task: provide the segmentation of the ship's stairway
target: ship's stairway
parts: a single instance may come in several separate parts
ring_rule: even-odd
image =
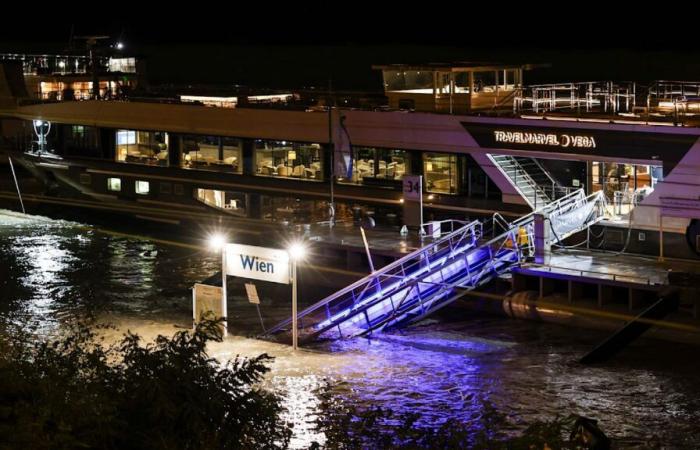
[[[558,184],[544,166],[535,158],[509,155],[497,155],[489,154],[488,156],[491,160],[508,179],[531,207],[535,210],[565,195],[569,194],[572,190]]]
[[[360,336],[406,325],[420,320],[464,295],[466,291],[472,290],[488,282],[534,254],[534,229],[535,215],[540,214],[549,219],[551,232],[546,233],[546,244],[556,243],[602,219],[605,211],[605,199],[601,192],[586,197],[582,190],[578,190],[541,208],[511,223],[500,220],[501,230],[491,239],[483,238],[483,224],[478,221],[466,222],[446,221],[442,227],[451,227],[451,231],[413,252],[299,312],[298,316],[299,338],[301,342],[317,339]],[[291,318],[268,330],[264,336],[291,333]]]

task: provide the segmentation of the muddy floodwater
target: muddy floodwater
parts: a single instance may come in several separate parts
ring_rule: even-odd
[[[580,366],[575,361],[606,335],[601,333],[537,323],[479,315],[455,308],[406,330],[373,338],[326,342],[294,353],[285,345],[248,338],[264,325],[269,326],[289,313],[288,287],[259,286],[261,297],[260,316],[246,298],[241,282],[229,281],[229,312],[232,336],[211,347],[211,353],[221,359],[267,353],[276,357],[265,383],[282,394],[288,410],[287,418],[295,424],[292,446],[304,449],[313,440],[324,441],[313,429],[313,414],[319,402],[315,389],[328,384],[341,400],[421,414],[421,425],[432,426],[453,417],[467,424],[478,423],[487,403],[506,416],[514,431],[537,419],[550,419],[575,413],[598,419],[602,429],[622,447],[646,446],[648,442],[660,443],[668,448],[700,448],[700,353],[696,347],[642,339],[610,363],[593,367]],[[9,322],[36,324],[38,334],[53,334],[72,318],[90,315],[117,326],[120,330],[109,332],[115,340],[126,328],[150,338],[191,326],[192,302],[190,287],[217,272],[220,258],[204,250],[171,246],[150,238],[133,238],[103,232],[84,224],[0,211],[0,326]],[[307,294],[306,303],[316,299]],[[304,292],[318,292],[306,286]]]

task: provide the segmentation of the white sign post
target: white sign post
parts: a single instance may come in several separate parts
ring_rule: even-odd
[[[292,346],[293,350],[297,350],[298,346],[298,330],[297,297],[297,264],[296,259],[293,259],[292,264],[291,270],[292,286]]]
[[[409,227],[417,227],[422,231],[423,217],[422,177],[419,175],[413,176],[415,175],[407,176],[403,176],[404,224]]]

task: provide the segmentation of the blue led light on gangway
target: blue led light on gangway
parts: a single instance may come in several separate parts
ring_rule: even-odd
[[[525,258],[534,255],[534,225],[536,213],[546,216],[551,224],[552,236],[548,237],[548,244],[555,243],[603,219],[605,212],[605,198],[600,191],[587,197],[582,190],[577,190],[507,225],[505,232],[486,242],[482,242],[482,224],[477,221],[470,222],[448,221],[453,227],[453,231],[316,303],[298,314],[302,340],[308,340],[318,337],[349,337],[373,333],[418,321],[464,295],[465,291],[471,290],[506,272]],[[287,331],[292,320],[289,319],[268,330],[268,336]]]

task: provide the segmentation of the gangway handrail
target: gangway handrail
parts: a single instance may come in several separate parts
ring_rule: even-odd
[[[605,200],[601,191],[588,196],[580,189],[511,223],[506,231],[482,244],[477,243],[483,232],[480,221],[473,221],[359,280],[303,310],[297,316],[298,320],[310,316],[311,322],[302,327],[307,338],[314,338],[336,328],[341,336],[357,336],[419,320],[459,298],[453,289],[460,288],[473,289],[502,274],[515,264],[522,263],[525,257],[533,255],[535,214],[543,214],[556,224],[561,234],[554,234],[549,241],[559,241],[601,219],[606,211],[597,203]],[[291,317],[264,333],[268,335],[285,330],[292,323]],[[525,242],[520,239],[522,228],[528,233]]]
[[[496,231],[496,225],[499,225],[505,232],[511,228],[511,225],[500,213],[496,212],[492,216],[492,237],[495,237]]]
[[[533,268],[547,269],[548,272],[553,273],[561,273],[559,272],[555,272],[551,269],[570,272],[577,272],[580,276],[584,276],[584,274],[602,275],[599,277],[592,277],[594,278],[603,280],[620,281],[624,281],[624,279],[635,280],[640,280],[644,282],[638,284],[645,284],[650,286],[655,285],[660,285],[657,283],[652,283],[652,279],[648,277],[618,273],[614,273],[598,271],[586,269],[582,269],[550,264],[544,264],[530,263],[522,267],[524,270],[537,270]]]
[[[426,253],[431,247],[435,247],[442,243],[447,242],[452,238],[464,232],[470,232],[478,237],[482,236],[482,222],[475,220],[468,223],[462,227],[408,254],[362,278],[329,296],[322,299],[306,308],[297,314],[297,318],[302,318],[314,311],[366,284],[390,271],[401,267],[405,263],[416,257]],[[288,326],[293,320],[290,318],[267,330],[265,334],[273,334]]]
[[[493,270],[495,274],[499,274],[497,265],[508,258],[503,251],[509,241],[511,245],[509,251],[517,256],[517,263],[522,263],[524,254],[532,255],[534,240],[532,236],[532,225],[534,221],[534,215],[543,213],[546,207],[525,216],[512,224],[512,227],[503,233],[480,245],[469,249],[462,255],[467,260],[471,254],[481,251],[485,248],[489,249],[490,255],[489,259],[481,265],[478,276],[470,276],[469,279],[474,283],[471,288],[486,281],[481,277],[486,271]],[[572,202],[575,210],[577,205],[583,202],[587,204],[591,202],[605,202],[605,198],[600,191],[587,196],[586,196],[581,188],[567,198],[562,197],[563,202],[557,202],[556,208],[570,206]],[[417,321],[450,302],[441,302],[435,307],[431,306],[421,314],[411,319],[411,321]],[[529,229],[527,242],[522,246],[517,237],[518,230],[522,227]],[[605,211],[604,207],[598,210],[599,214],[591,221],[587,220],[588,225],[601,220]],[[381,330],[392,324],[392,320],[386,320]],[[556,211],[550,211],[549,216],[557,218],[551,214]],[[554,239],[559,240],[559,236]]]
[[[427,223],[422,223],[420,227],[422,232],[427,235],[424,228],[435,224],[440,224],[441,226],[446,223],[450,223],[451,225],[449,233],[456,231],[454,227],[454,223],[464,226],[469,225],[477,221],[470,221],[455,219],[444,219],[444,220],[425,222]]]

